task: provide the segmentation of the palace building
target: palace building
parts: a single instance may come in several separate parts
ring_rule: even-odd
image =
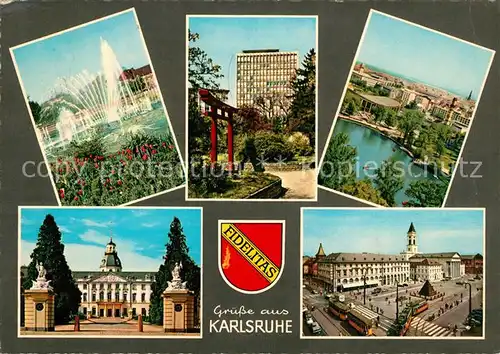
[[[108,243],[98,271],[76,271],[72,273],[73,277],[77,283],[78,287],[82,293],[82,297],[79,312],[91,317],[103,317],[126,318],[136,316],[140,314],[144,316],[149,315],[149,308],[151,292],[151,285],[154,280],[154,272],[124,272],[122,269],[122,264],[116,249],[116,246],[111,237]]]

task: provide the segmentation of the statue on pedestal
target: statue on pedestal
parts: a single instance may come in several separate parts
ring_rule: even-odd
[[[182,265],[179,261],[179,263],[176,263],[172,271],[172,281],[167,281],[167,291],[174,290],[185,290],[186,288],[186,283],[188,282],[182,282],[182,280],[180,276],[180,270],[182,269]]]
[[[46,279],[46,274],[47,274],[46,270],[41,262],[39,262],[36,266],[37,272],[38,270],[38,275],[36,281],[32,281],[33,285],[32,285],[31,289],[37,290],[42,289],[52,290],[52,287],[48,284],[52,281]]]

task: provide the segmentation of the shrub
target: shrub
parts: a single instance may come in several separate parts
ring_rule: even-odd
[[[188,173],[189,177],[189,188],[198,196],[202,198],[206,197],[212,193],[220,193],[224,191],[229,184],[227,175],[220,164],[211,165],[206,163],[202,160],[198,160],[196,161],[191,161]]]
[[[95,134],[90,140],[79,142],[71,141],[68,147],[65,151],[67,155],[80,158],[84,158],[90,156],[97,156],[105,154],[105,149],[104,144],[101,137]]]
[[[291,150],[295,155],[304,156],[309,156],[313,154],[313,149],[310,145],[309,140],[304,134],[298,132],[293,134],[287,140]]]
[[[268,162],[283,161],[288,161],[292,159],[294,155],[289,144],[285,140],[283,135],[265,131],[257,132],[254,139],[254,141],[258,157],[268,160]]]

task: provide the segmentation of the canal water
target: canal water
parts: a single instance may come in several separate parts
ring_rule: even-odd
[[[416,180],[427,179],[435,180],[433,174],[412,163],[412,159],[407,153],[400,149],[398,145],[390,139],[375,131],[367,127],[362,126],[348,120],[338,119],[334,131],[334,135],[342,132],[348,135],[349,139],[349,145],[356,147],[358,155],[358,161],[355,167],[356,174],[358,181],[367,178],[374,179],[376,168],[380,167],[383,161],[387,160],[391,157],[400,163],[396,164],[404,179],[404,187],[396,194],[395,199],[398,206],[402,206],[404,201],[409,199],[405,194],[405,190],[409,187],[410,183]]]

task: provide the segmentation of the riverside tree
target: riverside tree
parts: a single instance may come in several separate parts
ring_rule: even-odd
[[[357,151],[355,147],[349,145],[349,137],[344,133],[340,133],[333,136],[329,145],[328,145],[323,164],[321,168],[318,180],[319,184],[325,187],[337,190],[341,189],[346,186],[354,183],[356,178],[356,168]]]
[[[167,287],[167,282],[172,280],[172,271],[176,263],[181,263],[182,267],[180,274],[182,280],[187,282],[186,287],[195,293],[195,305],[200,295],[201,278],[200,273],[200,268],[189,255],[189,249],[187,245],[186,239],[181,222],[176,216],[173,220],[171,223],[168,238],[168,243],[165,245],[166,251],[164,258],[164,262],[159,268],[152,286],[152,291],[150,303],[150,322],[159,325],[163,323],[163,301],[161,295]]]
[[[38,275],[36,267],[37,263],[42,263],[47,270],[46,278],[51,281],[50,284],[53,288],[55,295],[55,324],[63,324],[67,323],[77,314],[81,299],[81,293],[74,280],[64,254],[64,246],[61,242],[61,233],[53,216],[49,214],[47,214],[39,230],[36,246],[31,255],[31,261],[27,269],[27,274],[22,285],[24,289],[30,289],[32,285],[32,281],[35,281]]]
[[[398,161],[391,158],[383,162],[380,168],[377,169],[375,173],[376,176],[374,180],[375,185],[377,189],[380,193],[380,196],[386,201],[389,206],[396,206],[395,196],[397,192],[401,190],[404,186],[404,179],[403,177],[405,170],[397,167]]]

